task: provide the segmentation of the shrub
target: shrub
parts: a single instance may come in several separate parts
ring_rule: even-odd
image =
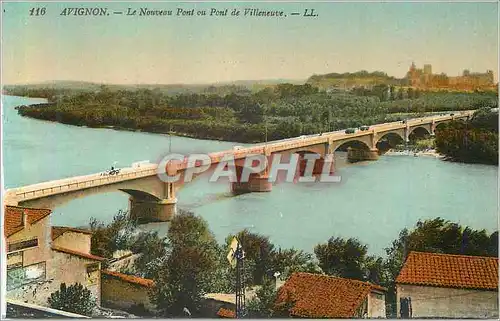
[[[76,283],[67,287],[65,283],[60,284],[60,289],[52,293],[48,299],[48,303],[51,308],[57,309],[78,314],[90,316],[96,306],[96,302],[90,291],[81,284],[80,283]]]

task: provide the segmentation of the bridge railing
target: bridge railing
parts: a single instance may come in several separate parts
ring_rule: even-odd
[[[118,182],[155,175],[157,168],[157,164],[152,164],[144,168],[139,169],[125,168],[121,169],[119,174],[102,176],[101,173],[82,176],[74,178],[69,178],[49,182],[30,185],[24,187],[7,190],[6,193],[10,194],[14,193],[17,200],[20,201],[58,194],[65,192],[73,191],[81,189],[106,185],[113,182]]]

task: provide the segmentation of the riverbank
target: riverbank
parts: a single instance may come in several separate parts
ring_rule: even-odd
[[[414,157],[422,156],[433,157],[439,159],[445,160],[446,156],[439,153],[434,149],[429,149],[421,151],[401,150],[391,149],[387,151],[384,155],[395,156],[416,156]]]
[[[338,174],[342,176],[342,183],[299,184],[285,183],[273,186],[273,192],[244,194],[236,197],[225,197],[230,191],[229,185],[213,183],[201,177],[182,187],[177,196],[179,207],[193,212],[207,220],[218,241],[222,243],[227,235],[246,228],[270,237],[276,246],[287,248],[293,247],[309,251],[317,244],[333,236],[354,237],[368,245],[371,253],[381,255],[401,229],[412,227],[417,220],[438,216],[482,229],[497,226],[497,186],[498,166],[482,166],[440,161],[432,157],[381,157],[376,161],[341,167]],[[169,137],[141,132],[99,129],[63,125],[57,122],[38,121],[18,115],[15,106],[40,103],[44,100],[3,96],[5,188],[10,188],[101,171],[118,161],[118,166],[144,160],[157,161],[169,152],[182,154],[214,152],[233,148],[238,143],[195,139],[173,136]],[[128,194],[118,191],[79,198],[55,208],[51,216],[51,224],[66,226],[85,226],[91,217],[109,223],[118,209],[128,209]],[[158,231],[162,235],[167,235],[168,223],[145,224],[141,229]],[[381,224],[385,226],[384,230],[372,228]]]

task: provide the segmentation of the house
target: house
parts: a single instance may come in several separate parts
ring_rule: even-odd
[[[286,310],[291,317],[316,318],[360,318],[364,317],[375,318],[386,318],[385,303],[385,295],[386,289],[380,286],[367,282],[318,274],[304,273],[299,273],[293,273],[283,286],[279,289],[276,301],[276,309]]]
[[[419,252],[410,252],[396,280],[397,302],[397,312],[399,317],[429,318],[498,318],[498,257],[487,257],[443,254]]]
[[[208,293],[204,295],[204,306],[202,314],[208,318],[234,318],[236,309],[236,293]],[[256,292],[261,286],[255,286],[250,288],[245,289],[245,295],[246,303],[253,299],[257,296]]]
[[[110,308],[114,308],[127,311],[137,315],[150,315],[155,309],[154,305],[150,300],[149,293],[155,282],[152,280],[108,270],[101,270],[102,284],[102,305]]]
[[[52,229],[49,221],[51,210],[30,208],[15,206],[5,206],[4,211],[4,234],[7,247],[7,298],[30,304],[47,306],[47,299],[51,294],[59,289],[60,284],[64,282],[68,285],[78,282],[87,287],[93,293],[99,305],[101,295],[100,276],[101,262],[105,259],[100,257],[90,254],[90,232],[83,230],[65,227],[56,227]]]
[[[92,292],[97,301],[100,306],[101,294],[101,262],[106,259],[91,254],[91,239],[92,233],[87,230],[79,229],[68,227],[54,226],[51,233],[52,245],[51,243],[52,255],[51,267],[52,271],[51,276],[56,280],[58,284],[63,283],[69,284],[80,283]]]

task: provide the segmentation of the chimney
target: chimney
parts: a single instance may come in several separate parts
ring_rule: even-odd
[[[22,215],[22,223],[24,227],[26,227],[28,223],[28,215],[27,210],[23,210]]]

